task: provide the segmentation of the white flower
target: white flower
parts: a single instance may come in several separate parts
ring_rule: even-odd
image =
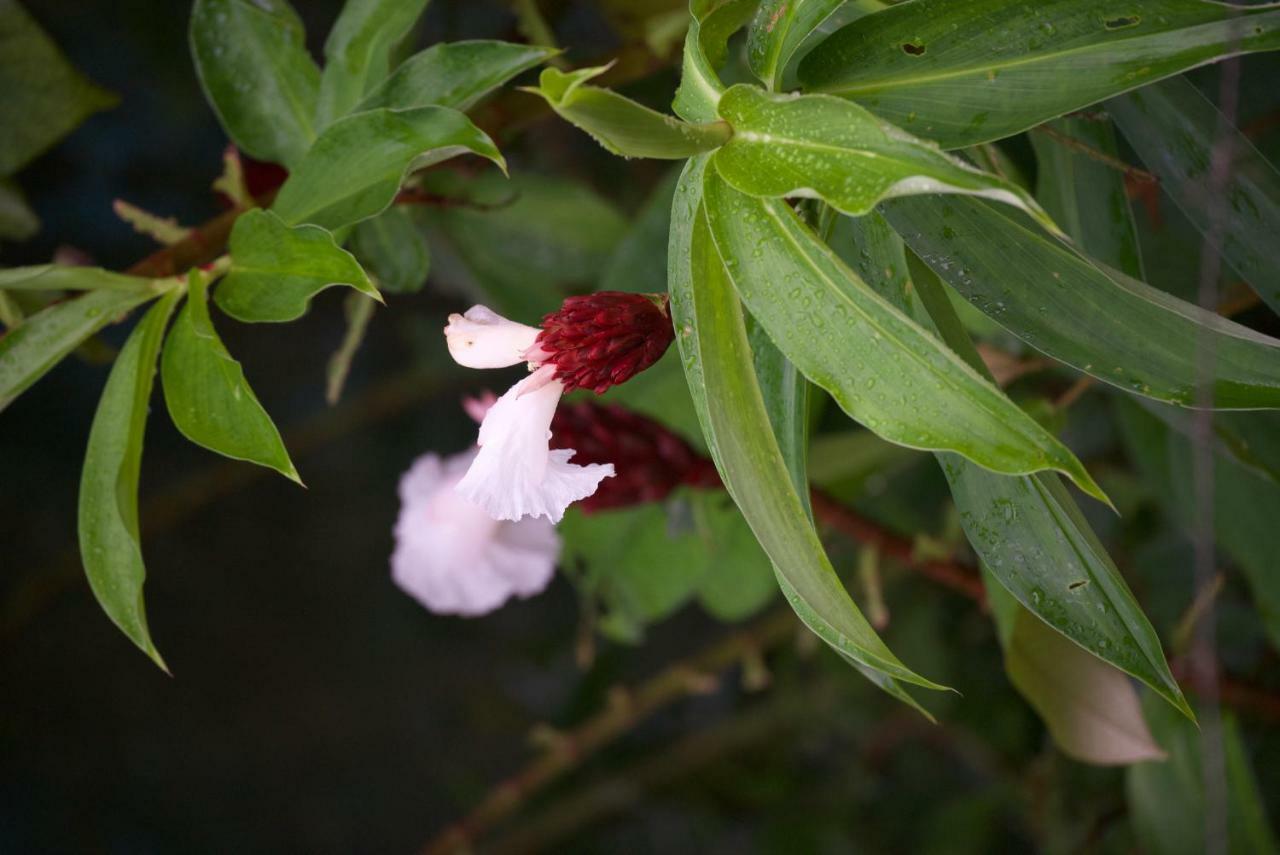
[[[555,379],[555,365],[538,366],[535,360],[529,367],[537,369],[506,392],[484,414],[478,437],[479,452],[456,490],[497,520],[515,521],[530,515],[558,523],[571,503],[593,495],[602,479],[615,475],[612,464],[577,465],[569,462],[575,453],[574,449],[550,450],[551,422],[565,386]],[[534,346],[538,330],[509,321],[483,306],[475,306],[463,316],[453,315],[445,331],[451,355],[461,364],[470,367],[500,367],[538,358],[539,351]]]
[[[450,354],[461,366],[472,368],[500,368],[515,365],[526,361],[525,353],[532,349],[540,330],[504,318],[486,307],[478,305],[468,310],[464,315],[453,314],[449,316],[445,333]]]
[[[392,576],[397,585],[433,612],[473,616],[493,611],[512,596],[527,597],[543,591],[552,577],[560,550],[560,541],[551,522],[532,518],[515,522],[499,522],[456,492],[455,487],[478,454],[475,449],[443,459],[433,453],[419,457],[404,475],[399,486],[401,509],[395,528],[396,546],[391,558]]]

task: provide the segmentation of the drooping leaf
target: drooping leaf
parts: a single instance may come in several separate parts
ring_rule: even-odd
[[[1280,267],[1275,254],[1276,223],[1280,221],[1280,171],[1266,159],[1243,133],[1228,124],[1216,107],[1183,77],[1167,80],[1108,102],[1106,106],[1131,145],[1185,215],[1203,234],[1210,230],[1213,205],[1209,203],[1212,148],[1223,140],[1230,145],[1231,164],[1223,194],[1221,239],[1223,257],[1276,312],[1280,313]]]
[[[725,484],[775,568],[780,586],[801,619],[829,645],[867,670],[868,675],[896,695],[905,695],[898,680],[930,688],[940,688],[904,667],[875,634],[840,583],[818,539],[775,438],[753,368],[742,311],[714,247],[702,208],[702,184],[707,165],[705,157],[692,160],[684,172],[673,203],[671,242],[668,254],[672,312],[685,373],[703,431]]]
[[[748,23],[754,14],[759,0],[690,0],[691,19],[685,41],[682,63],[681,81],[673,103],[673,111],[687,122],[705,123],[717,120],[716,104],[725,88],[718,75],[718,69],[724,62],[729,38]]]
[[[350,245],[351,251],[363,267],[373,275],[382,291],[388,293],[414,293],[425,285],[430,269],[430,252],[425,236],[408,211],[401,207],[392,207],[373,217],[356,224],[351,235]]]
[[[348,113],[368,93],[385,79],[392,71],[392,53],[399,42],[408,32],[425,8],[427,0],[346,0],[325,42],[325,62],[316,109],[316,123],[321,130]]]
[[[1072,452],[945,346],[867,285],[801,222],[794,212],[781,200],[755,199],[738,192],[709,170],[706,179],[706,212],[712,234],[737,293],[780,348],[813,383],[827,390],[849,415],[886,439],[913,448],[955,451],[994,471],[1018,475],[1052,468],[1069,475],[1084,490],[1104,501],[1104,495]]]
[[[752,22],[747,39],[747,53],[749,66],[758,79],[762,81],[770,91],[777,91],[782,87],[783,74],[792,56],[809,35],[837,12],[845,0],[763,0]]]
[[[232,459],[248,461],[274,469],[293,481],[301,483],[276,427],[252,391],[239,364],[226,349],[213,326],[208,307],[207,283],[198,271],[188,276],[188,298],[165,342],[161,366],[164,394],[168,412],[178,430],[192,442]]]
[[[1004,651],[1005,667],[1011,682],[1041,717],[1059,748],[1078,761],[1100,765],[1125,765],[1146,760],[1163,759],[1164,753],[1154,741],[1143,717],[1139,696],[1127,675],[1080,648],[1017,603],[1017,601],[985,572],[986,590],[1001,630],[999,634]]]
[[[4,409],[18,396],[79,345],[103,327],[155,296],[153,291],[138,292],[94,291],[82,296],[56,303],[27,318],[21,325],[0,336],[0,410]]]
[[[609,69],[605,67],[579,69],[568,73],[549,67],[542,71],[538,87],[525,90],[543,97],[559,116],[588,133],[608,151],[620,156],[668,159],[682,159],[716,148],[730,137],[730,129],[722,122],[692,124],[655,111],[610,90],[585,84]]]
[[[226,132],[240,149],[258,159],[294,167],[318,135],[314,119],[320,72],[306,50],[302,23],[286,0],[197,0],[193,8],[189,32],[190,46],[200,84]]]
[[[1195,403],[1198,373],[1197,346],[1202,339],[1214,342],[1214,406],[1243,409],[1280,406],[1280,343],[1090,260],[1018,223],[994,207],[977,200],[948,199],[937,205],[921,200],[899,200],[886,206],[887,217],[912,249],[952,287],[1007,330],[1047,354],[1125,391],[1189,407]]]
[[[361,101],[356,112],[379,108],[404,109],[435,105],[466,111],[487,95],[512,78],[555,55],[555,51],[544,47],[498,41],[477,40],[436,44],[410,57]]]
[[[161,298],[138,323],[115,362],[102,395],[91,428],[80,487],[78,526],[80,551],[88,580],[97,600],[110,619],[162,669],[168,669],[150,637],[143,599],[144,566],[139,535],[137,496],[144,435],[156,364],[166,325],[180,294],[176,290]]]
[[[1066,118],[1048,123],[1047,132],[1030,134],[1037,160],[1036,197],[1054,220],[1093,258],[1134,278],[1145,281],[1137,233],[1123,175],[1116,167],[1072,147],[1077,143],[1105,156],[1119,159],[1114,127],[1107,121]],[[983,146],[984,151],[999,151],[998,146]]]
[[[155,280],[111,272],[102,268],[72,265],[47,264],[13,268],[0,268],[0,289],[45,291],[50,290],[94,291],[103,290],[127,293],[156,295],[169,286]]]
[[[290,227],[271,211],[254,210],[243,215],[236,221],[230,239],[231,268],[216,292],[216,303],[222,311],[244,322],[280,322],[294,320],[306,312],[312,297],[323,289],[336,285],[347,285],[380,300],[378,292],[352,255],[338,246],[329,232],[317,226],[307,225]]]
[[[424,107],[398,111],[381,109],[358,113],[335,122],[322,133],[280,189],[272,210],[287,224],[313,223],[333,230],[373,216],[391,204],[407,173],[468,152],[487,158],[505,171],[505,162],[491,140],[461,113],[445,107]]]
[[[992,175],[978,170],[886,124],[855,103],[824,95],[801,96],[770,94],[752,86],[741,84],[729,88],[719,100],[718,113],[733,129],[732,137],[714,153],[713,162],[720,176],[739,191],[758,197],[806,196],[820,198],[845,214],[864,215],[883,199],[922,194],[966,194],[994,199],[1024,210],[1053,231],[1056,227],[1026,190]]]
[[[1126,772],[1127,802],[1138,841],[1146,855],[1198,855],[1206,850],[1206,803],[1201,732],[1160,705],[1148,702],[1143,708],[1155,738],[1168,754],[1167,761],[1140,763]],[[1222,841],[1229,855],[1273,855],[1277,850],[1276,838],[1269,826],[1262,794],[1249,766],[1245,744],[1236,720],[1228,714],[1222,718],[1222,736],[1225,776],[1226,840]]]
[[[1015,477],[998,476],[955,455],[938,455],[970,543],[994,578],[1026,609],[1085,650],[1147,684],[1184,715],[1193,715],[1169,668],[1156,633],[1116,567],[1059,478],[1049,473]],[[985,371],[982,361],[959,322],[937,278],[921,263],[912,268],[912,278],[924,312],[947,345],[977,370]]]
[[[6,94],[0,100],[0,177],[11,175],[73,130],[92,114],[113,107],[117,102],[116,96],[97,86],[76,70],[48,36],[16,0],[0,0],[0,90]]]
[[[807,91],[825,92],[852,99],[912,133],[953,149],[1010,136],[1040,123],[1185,70],[1232,54],[1280,48],[1280,12],[1273,5],[1246,7],[1196,0],[1047,0],[1029,5],[997,0],[915,0],[854,21],[814,49],[800,64],[799,76]]]
[[[40,222],[36,214],[32,211],[18,186],[12,181],[0,179],[0,238],[17,241],[24,241],[32,237],[39,230]]]

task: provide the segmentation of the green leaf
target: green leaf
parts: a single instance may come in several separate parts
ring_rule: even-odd
[[[39,219],[29,206],[19,187],[12,181],[0,179],[0,238],[17,241],[25,241],[35,235],[40,227]]]
[[[696,158],[687,166],[673,203],[669,272],[673,316],[686,376],[704,434],[725,484],[775,568],[781,588],[803,622],[833,648],[862,667],[880,685],[897,696],[906,696],[897,680],[929,688],[942,688],[905,668],[876,635],[843,588],[820,543],[779,448],[754,371],[742,310],[715,249],[701,206],[701,189],[707,158]]]
[[[11,175],[73,130],[92,114],[116,106],[117,97],[94,84],[77,71],[53,42],[16,0],[0,0],[0,88],[5,94],[0,100],[0,176]]]
[[[316,138],[317,129],[313,121],[320,75],[305,46],[302,22],[285,0],[195,0],[189,31],[190,47],[201,86],[227,134],[241,150],[261,160],[295,166]]]
[[[80,550],[88,580],[99,603],[110,619],[162,669],[168,670],[149,634],[143,600],[144,567],[139,534],[137,495],[145,427],[158,356],[166,325],[180,294],[176,290],[163,297],[138,323],[118,356],[107,381],[91,427],[80,487],[78,526]]]
[[[1044,0],[1032,6],[1001,0],[917,0],[856,20],[815,48],[800,64],[799,76],[807,91],[825,92],[856,100],[881,116],[915,134],[953,149],[1010,136],[1040,123],[1157,80],[1230,55],[1280,47],[1280,11],[1274,5],[1243,7],[1201,0]]]
[[[230,458],[252,462],[276,470],[289,479],[301,484],[278,431],[245,379],[241,366],[229,353],[218,336],[209,313],[206,281],[199,272],[188,275],[188,298],[166,340],[161,365],[163,387],[168,411],[177,429],[192,442]]]
[[[404,109],[435,105],[465,111],[512,78],[554,56],[557,51],[542,47],[498,41],[475,40],[437,44],[410,57],[359,103],[356,112],[380,108]]]
[[[156,280],[115,273],[101,268],[71,265],[46,264],[14,268],[0,268],[0,289],[48,291],[75,290],[102,290],[153,296],[172,286],[164,280]]]
[[[883,199],[922,194],[963,194],[988,197],[1025,210],[1053,232],[1058,229],[1031,196],[1016,185],[976,169],[883,122],[858,105],[833,97],[818,95],[803,96],[768,94],[755,87],[741,84],[729,88],[719,100],[719,115],[733,127],[733,136],[712,157],[719,175],[741,192],[758,197],[800,196],[823,199],[846,215],[864,215]]]
[[[716,72],[726,57],[728,39],[750,21],[760,0],[690,0],[691,19],[683,53],[681,81],[673,103],[674,112],[688,122],[711,122],[717,119],[716,105],[725,87]]]
[[[509,182],[493,172],[460,182],[455,176],[431,176],[451,181],[431,184],[429,188],[458,200],[458,204],[423,208],[416,212],[429,227],[433,267],[441,272],[441,280],[463,287],[472,297],[509,316],[532,318],[556,309],[566,295],[565,286],[594,287],[628,225],[614,205],[580,182],[526,172],[516,174]]]
[[[1037,198],[1052,217],[1090,256],[1134,278],[1145,280],[1137,233],[1122,173],[1114,166],[1069,147],[1063,140],[1073,140],[1106,156],[1119,159],[1114,128],[1106,121],[1079,119],[1062,119],[1049,123],[1046,129],[1053,133],[1034,133],[1030,135],[1037,158]],[[1000,151],[997,146],[985,146],[983,150]]]
[[[1180,209],[1202,234],[1210,231],[1212,206],[1206,203],[1210,189],[1212,147],[1230,142],[1231,164],[1225,189],[1211,191],[1223,194],[1221,239],[1223,257],[1253,288],[1274,311],[1280,313],[1280,268],[1275,255],[1276,224],[1280,221],[1280,171],[1266,159],[1246,136],[1228,124],[1215,106],[1186,79],[1171,79],[1108,102],[1106,107],[1144,163],[1159,177],[1162,189],[1172,197]]]
[[[699,603],[709,614],[721,621],[740,621],[756,613],[777,596],[779,590],[772,565],[732,500],[723,491],[693,491],[688,498],[692,506],[695,532],[707,566],[698,579],[696,592]]]
[[[549,67],[542,71],[538,87],[524,90],[543,97],[558,115],[588,133],[608,151],[621,156],[666,159],[683,159],[716,148],[730,138],[730,128],[722,122],[693,124],[659,113],[608,89],[585,85],[587,81],[607,71],[609,66],[586,68],[567,73]]]
[[[1126,772],[1127,802],[1138,842],[1146,855],[1199,855],[1205,851],[1206,829],[1202,733],[1158,704],[1146,703],[1145,712],[1153,734],[1169,755],[1165,762],[1137,764]],[[1262,794],[1249,766],[1245,743],[1235,719],[1227,714],[1222,720],[1222,734],[1226,792],[1221,796],[1227,810],[1225,852],[1235,855],[1266,855],[1277,852],[1277,842],[1269,826]]]
[[[1006,671],[1013,685],[1042,718],[1059,749],[1076,760],[1099,765],[1124,765],[1146,760],[1164,759],[1164,752],[1156,745],[1142,715],[1140,699],[1128,676],[1069,641],[1021,606],[984,568],[984,582],[998,624]]]
[[[1184,715],[1194,717],[1165,660],[1159,638],[1119,572],[1059,478],[1050,474],[1014,477],[1001,477],[953,455],[938,455],[970,543],[992,575],[1031,613],[1090,653],[1147,684]],[[947,345],[977,370],[985,370],[935,276],[922,265],[913,267],[913,281],[924,308]]]
[[[415,293],[425,285],[430,269],[430,251],[425,237],[410,213],[402,207],[392,207],[373,217],[356,224],[351,234],[350,245],[351,251],[362,266],[373,275],[382,291],[388,293]]]
[[[1128,392],[1185,406],[1194,404],[1198,379],[1197,344],[1211,340],[1214,348],[1214,406],[1239,409],[1280,406],[1280,341],[1272,339],[1091,261],[1021,225],[993,207],[976,200],[950,199],[936,205],[924,200],[904,200],[885,206],[888,218],[910,247],[951,286],[1003,327],[1046,354]]]
[[[426,6],[427,0],[345,0],[340,14],[329,33],[324,48],[326,63],[321,80],[316,112],[316,123],[322,129],[344,116],[369,92],[384,81],[392,69],[392,53],[399,42],[407,34]]]
[[[619,242],[602,274],[599,289],[640,293],[659,293],[666,289],[666,258],[672,198],[681,169],[674,167],[669,174],[657,185],[632,223],[625,237]]]
[[[805,39],[845,5],[844,0],[763,0],[752,22],[747,39],[747,58],[752,71],[772,92],[781,89],[784,71],[789,61]]]
[[[813,383],[827,390],[850,416],[888,440],[913,448],[955,451],[994,471],[1018,475],[1052,468],[1067,474],[1085,491],[1105,502],[1105,495],[1072,453],[986,379],[866,284],[801,222],[785,202],[744,196],[708,170],[706,182],[706,213],[715,241],[737,293],[780,348]]]
[[[602,601],[606,611],[600,623],[611,634],[624,640],[639,640],[646,625],[665,619],[692,598],[707,567],[707,552],[692,529],[673,533],[663,504],[644,504],[632,508],[604,511],[587,515],[576,509],[569,512],[558,528],[565,544],[565,567],[583,566],[584,581],[589,591]],[[620,550],[617,545],[624,543],[628,548]]]
[[[75,348],[103,327],[155,296],[153,292],[137,293],[106,291],[93,291],[80,297],[56,303],[28,318],[19,326],[10,330],[0,338],[0,410],[6,408],[18,395],[35,382]]]
[[[473,125],[464,114],[445,107],[424,107],[400,111],[381,109],[359,113],[337,121],[325,130],[283,184],[272,209],[288,224],[310,223],[334,229],[374,216],[390,205],[408,173],[468,152],[485,157],[505,171],[505,162],[488,136]]]
[[[246,322],[280,322],[293,320],[305,314],[314,295],[330,286],[347,285],[376,299],[381,297],[353,256],[338,246],[329,232],[317,226],[308,225],[288,227],[272,212],[255,209],[237,219],[229,241],[231,268],[216,292],[216,303],[226,314]]]

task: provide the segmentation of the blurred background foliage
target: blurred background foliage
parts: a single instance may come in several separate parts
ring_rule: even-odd
[[[832,535],[832,556],[860,606],[887,621],[885,641],[916,669],[960,691],[929,699],[936,726],[881,693],[773,611],[777,588],[758,548],[723,494],[682,491],[665,504],[566,520],[564,570],[547,593],[475,621],[433,617],[392,586],[387,570],[398,475],[421,452],[462,450],[475,436],[457,401],[489,380],[452,365],[440,343],[445,316],[479,300],[528,321],[584,289],[663,291],[671,174],[666,164],[615,159],[525,95],[507,93],[476,112],[511,162],[512,180],[462,165],[432,172],[425,189],[453,202],[408,207],[405,219],[429,240],[430,284],[375,311],[337,407],[325,404],[326,366],[347,332],[342,294],[324,293],[306,318],[286,328],[221,323],[220,331],[280,425],[309,491],[187,445],[164,416],[151,419],[142,484],[150,616],[175,677],[160,674],[103,619],[81,575],[74,539],[75,490],[89,423],[105,373],[100,350],[120,346],[125,330],[114,328],[15,402],[0,420],[0,695],[0,849],[7,851],[413,851],[533,757],[572,757],[574,727],[603,714],[627,732],[534,798],[493,838],[493,851],[918,852],[1196,852],[1203,806],[1194,729],[1161,704],[1149,704],[1149,724],[1171,761],[1124,770],[1089,767],[1063,757],[1004,674],[994,620],[982,607],[884,558],[875,568],[851,540]],[[194,226],[222,210],[212,191],[226,141],[196,82],[186,42],[187,4],[138,0],[30,1],[23,4],[89,78],[120,97],[16,176],[41,228],[30,240],[0,242],[4,266],[45,262],[67,246],[109,269],[125,269],[156,247],[111,212],[115,198]],[[1192,599],[1184,440],[1145,409],[1087,388],[1076,398],[1069,370],[1035,370],[1010,387],[1015,398],[1050,417],[1121,508],[1118,518],[1091,504],[1085,509],[1179,664],[1178,630]],[[1218,478],[1225,578],[1217,600],[1221,665],[1229,676],[1228,777],[1243,852],[1268,847],[1266,813],[1280,817],[1280,671],[1277,667],[1277,490],[1223,465]],[[811,468],[820,485],[888,529],[914,536],[917,553],[968,559],[942,476],[928,455],[889,447],[830,411],[821,413]],[[575,67],[622,55],[623,92],[661,109],[669,101],[686,10],[678,0],[565,0],[540,4]],[[1135,202],[1148,281],[1194,301],[1201,237],[1166,196],[1141,187]],[[418,28],[415,45],[467,38],[523,39],[517,4],[436,0]],[[1280,58],[1245,57],[1240,125],[1271,162],[1280,162]],[[607,397],[665,421],[697,447],[698,434],[675,355]],[[338,9],[337,0],[298,3],[314,54]],[[656,673],[673,702],[630,726],[629,711]],[[697,658],[734,623],[767,614],[725,657]],[[1045,139],[1022,135],[1002,149],[1030,177]],[[427,257],[407,241],[397,274],[411,292]],[[974,316],[988,343],[1029,359],[1022,345]],[[1275,317],[1253,308],[1238,318],[1275,336]],[[1218,72],[1205,68],[1189,78],[1212,95]],[[1240,568],[1273,587],[1249,592]]]

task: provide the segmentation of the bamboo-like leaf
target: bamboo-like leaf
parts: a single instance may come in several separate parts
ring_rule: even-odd
[[[465,111],[510,79],[554,56],[557,51],[537,46],[485,40],[439,43],[410,57],[359,103],[356,112],[380,108],[405,109],[426,106],[440,106]]]
[[[168,669],[150,637],[143,599],[145,572],[139,536],[137,496],[144,435],[156,364],[166,325],[180,294],[173,290],[152,307],[134,329],[112,368],[92,424],[80,487],[78,525],[80,550],[88,580],[97,600],[110,619],[162,669]]]
[[[505,162],[489,137],[458,111],[443,107],[424,107],[399,111],[381,109],[358,113],[335,122],[324,131],[281,187],[272,210],[289,225],[310,223],[334,229],[374,216],[391,204],[407,173],[468,152],[487,158],[505,171]]]
[[[1069,475],[1085,491],[1106,502],[1105,496],[1073,453],[944,345],[863,282],[780,201],[753,198],[737,192],[709,170],[706,177],[706,211],[712,234],[739,296],[781,349],[813,383],[827,390],[850,416],[888,440],[914,448],[955,451],[994,471],[1018,475],[1052,468]]]
[[[1223,256],[1273,310],[1280,314],[1280,265],[1276,258],[1276,225],[1280,220],[1280,171],[1265,158],[1245,135],[1228,124],[1214,105],[1188,80],[1177,77],[1108,102],[1106,108],[1145,164],[1159,177],[1162,189],[1170,195],[1190,221],[1203,233],[1210,231],[1212,205],[1209,200],[1212,148],[1222,140],[1230,144],[1231,164],[1221,206],[1224,227],[1220,236]]]
[[[732,137],[714,154],[713,161],[720,176],[743,193],[763,197],[803,196],[820,198],[842,212],[854,216],[865,214],[884,199],[923,194],[963,194],[990,198],[1025,210],[1053,232],[1058,229],[1029,194],[1018,186],[974,168],[884,122],[856,104],[825,95],[796,96],[771,94],[741,83],[729,88],[720,99],[717,112],[733,129]]]
[[[192,11],[189,36],[191,50],[201,87],[227,133],[240,149],[259,159],[294,166],[317,136],[313,117],[321,74],[306,50],[302,23],[286,0],[197,0]]]
[[[401,39],[405,37],[426,6],[428,0],[345,0],[342,10],[329,33],[324,48],[326,64],[321,79],[316,108],[316,125],[322,129],[348,113],[368,93],[383,81],[392,70],[392,53]]]
[[[524,90],[543,97],[558,115],[588,133],[608,151],[621,156],[666,159],[684,159],[719,146],[730,137],[730,129],[722,122],[693,124],[659,113],[608,89],[586,85],[588,81],[608,70],[608,66],[580,69],[567,73],[554,68],[545,68],[541,74],[538,87]]]
[[[20,325],[0,337],[0,410],[4,409],[19,395],[59,362],[76,347],[105,326],[155,296],[155,292],[126,292],[99,290],[52,305],[29,317]]]
[[[828,644],[874,674],[881,685],[905,696],[896,680],[931,688],[941,688],[904,667],[875,634],[842,587],[821,546],[778,445],[755,377],[742,310],[715,249],[701,207],[701,187],[707,159],[697,157],[687,166],[673,201],[669,278],[677,339],[690,390],[704,433],[728,489],[774,565],[782,590],[803,621]]]
[[[969,542],[995,578],[1025,608],[1085,650],[1147,684],[1186,717],[1195,719],[1164,657],[1159,638],[1113,562],[1058,477],[1047,473],[1016,477],[1001,477],[954,455],[939,455]],[[977,370],[985,370],[978,354],[960,324],[936,277],[923,264],[912,264],[913,280],[923,311],[947,345]]]
[[[994,207],[977,200],[947,199],[940,204],[919,200],[902,200],[886,205],[887,217],[913,250],[949,284],[995,321],[1043,352],[1126,391],[1184,406],[1192,406],[1197,393],[1197,342],[1211,339],[1214,347],[1214,405],[1222,409],[1280,408],[1280,342],[1255,332],[1096,263],[1028,229]]]
[[[1199,65],[1234,54],[1280,48],[1280,10],[1274,4],[1248,7],[1196,0],[1043,0],[1031,5],[1000,0],[916,0],[854,21],[813,50],[800,64],[799,76],[807,91],[832,93],[855,100],[913,134],[956,148],[1007,137],[1045,121]]]
[[[784,72],[790,60],[805,39],[838,11],[845,4],[844,0],[762,0],[748,33],[747,44],[748,63],[753,73],[772,91],[779,91],[782,86]]]
[[[50,290],[90,291],[103,290],[125,293],[158,295],[173,283],[111,272],[102,268],[71,265],[46,264],[14,268],[0,268],[0,289],[45,291]]]
[[[280,322],[293,320],[304,315],[314,294],[335,285],[347,285],[381,301],[379,293],[351,254],[338,246],[329,232],[317,226],[308,225],[288,227],[271,211],[255,210],[242,215],[235,224],[229,242],[231,269],[216,291],[216,302],[222,311],[244,322]]]
[[[163,388],[168,412],[179,431],[191,441],[226,457],[252,462],[274,469],[291,480],[302,484],[276,427],[252,391],[239,364],[229,353],[218,336],[209,313],[205,278],[197,270],[188,276],[188,297],[167,338],[161,362]]]
[[[754,14],[759,0],[690,0],[690,22],[683,53],[681,81],[672,106],[675,113],[688,122],[711,122],[717,120],[716,105],[725,88],[718,75],[718,69],[725,59],[728,39],[749,22]]]

